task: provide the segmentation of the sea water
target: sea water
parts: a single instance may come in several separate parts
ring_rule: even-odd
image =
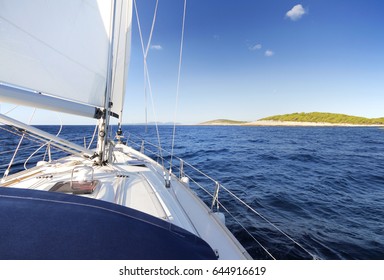
[[[262,218],[255,218],[250,210],[233,206],[230,210],[234,212],[258,240],[276,259],[305,259],[314,256],[325,259],[384,259],[384,129],[373,127],[253,127],[231,126],[177,126],[176,131],[174,152],[175,156],[182,158],[222,184],[295,241],[282,234]],[[152,126],[124,126],[125,134],[131,133],[139,135],[169,151],[171,150],[173,126],[159,126],[157,130]],[[226,223],[254,258],[269,259],[268,255],[229,217]],[[18,143],[19,138],[0,130],[0,175],[2,176],[11,156],[6,152],[9,147]],[[65,126],[60,136],[83,145],[85,133],[91,134],[94,128],[89,126]],[[25,157],[30,155],[38,145],[34,149],[21,145],[12,173],[23,168]],[[59,128],[55,126],[39,127],[55,134]],[[218,198],[223,204],[230,198],[223,195]],[[31,159],[26,167],[36,164],[36,159]],[[23,139],[25,143],[34,143],[33,139]],[[300,245],[309,251],[313,256],[302,250]],[[160,134],[160,142],[156,137]]]

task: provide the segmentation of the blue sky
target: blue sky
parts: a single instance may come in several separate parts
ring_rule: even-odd
[[[187,4],[184,44],[178,107],[176,121],[184,123],[194,123],[219,118],[224,118],[250,121],[277,114],[318,111],[340,113],[368,117],[384,117],[384,31],[384,1],[376,0],[332,0],[285,1],[271,0],[241,0],[237,1],[215,0],[189,0]],[[157,121],[173,121],[174,114],[183,1],[160,0],[157,21],[148,58],[148,67],[153,92]],[[144,100],[142,76],[142,57],[132,59],[128,89],[130,96],[139,92],[139,97],[132,97],[133,110],[127,112],[125,118],[127,122],[141,122],[144,115]],[[155,1],[137,1],[144,35],[148,39],[152,8]],[[133,57],[141,52],[135,20],[132,51]],[[152,104],[148,103],[149,120],[153,120]]]
[[[384,117],[384,89],[384,0],[305,0],[301,1],[279,0],[188,0],[185,25],[184,44],[176,122],[190,124],[220,118],[250,121],[277,114],[317,111],[339,113],[368,117]],[[129,72],[124,123],[141,123],[145,121],[145,106],[148,113],[148,121],[174,122],[178,66],[183,7],[184,0],[159,0],[157,19],[147,61],[152,90],[152,99],[149,95],[145,104],[143,73],[143,58],[135,14],[134,13],[131,61]],[[147,42],[156,0],[137,0],[141,26],[145,42]],[[94,123],[89,120],[63,115],[64,123]],[[35,123],[58,122],[42,113]]]

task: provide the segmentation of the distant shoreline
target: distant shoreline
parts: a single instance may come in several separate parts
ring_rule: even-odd
[[[242,125],[247,126],[328,126],[326,127],[330,126],[355,127],[373,127],[384,126],[384,125],[376,124],[358,124],[338,123],[316,122],[303,122],[285,121],[263,120],[258,120],[260,121],[250,122]]]
[[[236,123],[227,122],[221,121],[223,122],[215,122],[215,121],[197,124],[203,126],[298,126],[302,127],[304,126],[327,127],[383,127],[384,125],[378,124],[359,124],[337,123],[315,122],[302,122],[286,121],[264,120],[260,120],[252,122]]]
[[[201,123],[200,125],[223,125],[258,126],[324,126],[331,127],[329,126],[341,127],[384,127],[384,118],[368,118],[335,113],[315,112],[307,113],[301,112],[303,113],[295,113],[280,115],[276,115],[264,118],[254,121],[238,121],[227,119],[217,119]]]

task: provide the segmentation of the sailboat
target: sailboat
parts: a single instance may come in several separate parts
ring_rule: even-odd
[[[214,210],[214,204],[219,202],[216,194],[213,198],[212,207],[207,206],[191,189],[185,176],[177,176],[150,157],[123,142],[120,122],[116,137],[111,137],[110,119],[115,118],[121,122],[129,61],[133,4],[131,0],[92,0],[26,1],[0,0],[0,102],[38,108],[98,119],[97,145],[94,150],[51,134],[1,113],[0,123],[10,131],[42,143],[47,146],[48,160],[38,162],[35,167],[12,174],[7,170],[0,183],[0,259],[252,259],[247,251],[227,228],[222,213]],[[70,155],[51,161],[50,148],[62,150]]]

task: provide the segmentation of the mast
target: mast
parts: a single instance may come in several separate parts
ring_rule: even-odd
[[[106,155],[106,150],[108,138],[109,128],[110,113],[113,105],[111,101],[112,88],[113,68],[113,55],[115,36],[115,29],[116,7],[116,0],[112,0],[112,4],[113,6],[112,11],[110,32],[111,36],[109,50],[106,86],[104,106],[104,112],[102,117],[99,121],[98,128],[99,131],[98,136],[97,148],[98,160],[98,164],[103,164],[106,160],[107,156]]]

